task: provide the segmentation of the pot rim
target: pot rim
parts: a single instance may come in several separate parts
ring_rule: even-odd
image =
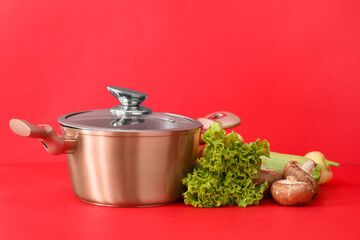
[[[61,126],[62,130],[67,137],[75,137],[78,135],[91,135],[98,136],[121,137],[140,137],[144,136],[149,137],[161,137],[179,135],[183,135],[194,134],[202,131],[202,125],[199,127],[191,129],[185,129],[187,130],[182,129],[165,131],[164,130],[154,131],[132,131],[134,132],[126,131],[115,131],[95,130],[83,129],[75,128],[67,126],[61,124]]]

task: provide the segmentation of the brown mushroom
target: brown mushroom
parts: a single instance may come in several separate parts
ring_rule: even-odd
[[[288,206],[303,205],[309,202],[312,198],[314,194],[311,183],[297,181],[295,176],[289,176],[285,179],[276,181],[272,184],[271,189],[271,193],[275,201],[281,205]]]
[[[291,161],[286,164],[284,168],[283,173],[284,179],[288,176],[295,176],[296,180],[301,182],[305,182],[311,184],[313,193],[316,195],[320,190],[320,187],[318,183],[313,177],[311,174],[312,169],[316,166],[315,162],[311,160],[309,160],[302,165],[295,161]]]
[[[258,178],[254,179],[254,181],[252,181],[258,185],[261,184],[263,184],[266,180],[268,184],[268,186],[267,190],[265,190],[264,195],[265,196],[270,196],[270,189],[273,182],[277,181],[283,178],[281,173],[280,173],[276,171],[266,169],[265,165],[263,163],[261,166],[261,169],[259,173]]]

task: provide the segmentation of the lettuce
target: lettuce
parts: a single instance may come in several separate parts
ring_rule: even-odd
[[[262,141],[258,140],[248,144],[243,142],[238,134],[234,132],[228,134],[222,129],[218,123],[214,123],[203,136],[203,140],[207,143],[204,152],[204,157],[199,158],[192,172],[187,175],[183,180],[183,184],[187,187],[187,191],[183,195],[185,204],[197,207],[209,207],[230,206],[235,204],[242,208],[248,205],[259,205],[259,200],[263,198],[263,193],[266,189],[268,185],[265,183],[257,186],[253,181],[259,175],[261,164],[260,156],[270,156],[269,144],[266,140]]]

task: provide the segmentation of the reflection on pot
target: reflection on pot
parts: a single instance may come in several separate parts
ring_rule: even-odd
[[[125,125],[133,125],[138,124],[144,122],[144,119],[140,118],[126,118],[124,117],[120,119],[115,119],[110,122],[110,125],[114,127],[117,127]]]

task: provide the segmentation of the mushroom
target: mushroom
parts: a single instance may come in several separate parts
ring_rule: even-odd
[[[264,191],[264,196],[270,195],[270,190],[272,183],[281,179],[282,179],[282,174],[276,171],[266,169],[265,164],[262,164],[261,167],[258,177],[252,181],[258,185],[263,184],[266,180],[268,184],[268,186],[267,190]]]
[[[306,182],[297,181],[296,176],[287,176],[287,179],[279,180],[273,183],[271,187],[271,193],[275,201],[281,205],[288,206],[303,205],[309,202],[312,198],[314,194],[312,186],[310,183]]]
[[[301,182],[305,182],[311,184],[312,188],[312,192],[316,195],[320,190],[320,187],[318,183],[313,177],[311,174],[312,169],[317,165],[314,161],[310,159],[302,165],[295,161],[291,161],[286,164],[283,170],[283,175],[285,179],[288,176],[294,176],[297,180]]]

